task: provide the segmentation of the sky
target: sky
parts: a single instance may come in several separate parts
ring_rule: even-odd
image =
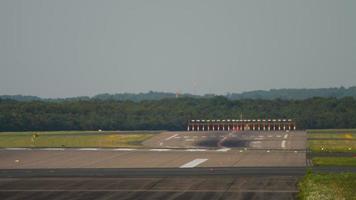
[[[356,86],[356,1],[351,0],[189,0],[25,0],[0,0],[0,95],[12,95],[16,94],[54,97],[91,96],[100,93],[145,92],[149,91],[186,92],[196,94],[238,92],[254,90],[278,88],[311,88],[349,86]]]

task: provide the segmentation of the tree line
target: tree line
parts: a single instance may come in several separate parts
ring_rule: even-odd
[[[297,126],[302,129],[323,128],[356,128],[356,101],[354,97],[336,98],[312,98],[304,100],[283,100],[279,99],[273,100],[230,100],[222,96],[208,98],[173,98],[157,100],[148,100],[136,102],[132,101],[102,100],[70,100],[57,102],[37,101],[19,101],[6,99],[0,100],[0,131],[34,131],[57,130],[96,130],[100,129],[107,130],[185,130],[187,121],[191,119],[239,119],[242,112],[244,119],[292,118],[296,120]]]
[[[347,88],[344,87],[308,89],[282,89],[260,90],[250,91],[239,93],[229,93],[223,96],[231,100],[254,99],[258,99],[273,100],[277,99],[292,100],[302,100],[316,97],[333,98],[356,97],[356,86]],[[127,93],[107,94],[109,93],[99,94],[91,97],[85,96],[72,97],[64,98],[43,98],[35,96],[11,95],[0,95],[0,99],[10,99],[20,101],[41,101],[56,102],[67,101],[90,100],[104,100],[129,101],[133,101],[137,102],[147,100],[159,100],[163,99],[180,97],[201,98],[212,98],[218,96],[214,94],[196,95],[185,93],[159,92],[152,91],[144,93]]]

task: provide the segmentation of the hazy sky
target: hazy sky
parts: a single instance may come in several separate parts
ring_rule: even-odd
[[[0,94],[13,94],[36,95],[44,97],[64,97],[104,93],[161,91],[223,94],[227,92],[238,92],[259,89],[284,88],[308,88],[356,85],[356,0],[214,0],[161,0],[41,0],[0,0]]]

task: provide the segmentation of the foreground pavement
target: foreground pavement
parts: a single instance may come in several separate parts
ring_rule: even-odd
[[[155,199],[170,200],[168,199],[183,200],[192,199],[197,200],[238,199],[294,199],[298,191],[295,186],[298,178],[291,176],[272,176],[264,177],[246,176],[236,177],[216,176],[214,177],[154,177],[108,178],[39,178],[17,179],[8,178],[6,179],[0,179],[0,199],[7,199],[16,200],[25,199],[29,200],[42,199],[51,199],[55,200],[66,199],[84,199],[88,200],[95,199],[113,199],[117,200],[136,199]]]

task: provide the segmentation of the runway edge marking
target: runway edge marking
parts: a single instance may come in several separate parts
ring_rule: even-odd
[[[283,140],[281,143],[281,147],[284,148],[286,147],[286,140]]]
[[[205,162],[209,159],[201,158],[197,158],[199,159],[195,159],[179,167],[182,168],[193,168],[204,162]]]
[[[177,136],[179,134],[175,134],[169,137],[164,139],[167,141]]]
[[[173,149],[151,149],[148,151],[155,151],[159,152],[166,151],[170,151]]]
[[[184,151],[190,152],[194,152],[207,151],[207,149],[187,149]]]
[[[232,149],[229,148],[222,148],[215,151],[220,152],[226,152]]]

